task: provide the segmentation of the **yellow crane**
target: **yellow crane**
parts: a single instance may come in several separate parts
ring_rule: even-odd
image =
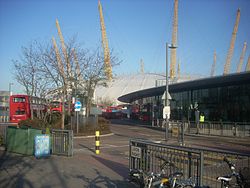
[[[108,44],[107,36],[106,31],[104,20],[103,14],[102,7],[100,0],[98,2],[98,6],[100,17],[101,30],[102,36],[102,43],[104,54],[104,62],[105,70],[105,74],[109,81],[112,80],[112,69],[110,61],[110,52]]]
[[[172,45],[175,47],[177,46],[177,38],[178,22],[178,0],[175,0],[174,3],[174,12],[173,23],[172,40]],[[171,49],[170,66],[170,77],[172,80],[175,76],[176,58],[176,48],[172,48]]]
[[[216,51],[214,51],[214,55],[213,62],[211,70],[211,77],[213,77],[215,72],[216,60],[217,56],[216,58]]]
[[[248,61],[246,67],[246,71],[250,71],[250,56],[248,56]]]
[[[76,70],[77,78],[79,78],[79,81],[83,81],[83,78],[81,73],[79,64],[77,56],[74,47],[72,50],[74,61],[76,66]]]
[[[57,62],[58,64],[59,72],[63,78],[64,85],[63,89],[62,87],[62,91],[63,93],[61,101],[64,101],[65,97],[64,95],[66,92],[66,88],[65,86],[67,86],[67,80],[65,75],[64,68],[60,54],[60,53],[57,46],[56,41],[54,37],[52,37],[52,40],[54,48],[56,55]],[[62,112],[61,123],[61,128],[64,129],[64,117],[65,117],[64,113],[65,109],[63,104],[62,106],[62,110],[63,114]]]
[[[240,58],[239,63],[237,69],[237,73],[241,72],[242,68],[243,62],[244,59],[247,46],[247,44],[245,41],[244,44]]]
[[[144,63],[142,58],[140,61],[140,73],[143,74],[144,74]]]
[[[178,69],[177,67],[178,80],[180,80],[180,62],[178,60]]]
[[[60,54],[60,53],[57,46],[56,41],[54,37],[52,37],[52,40],[54,48],[56,55],[57,62],[58,64],[57,63],[59,70],[59,71],[62,77],[63,77],[63,79],[64,83],[66,79],[64,71],[64,68]]]
[[[67,69],[67,73],[68,75],[66,76],[71,77],[71,66],[68,58],[67,51],[64,40],[61,30],[58,20],[56,18],[56,25],[58,32],[58,34],[60,39],[63,55],[64,53],[64,58],[66,63]]]
[[[227,56],[225,65],[224,66],[224,70],[223,74],[226,75],[230,72],[231,61],[234,49],[235,42],[236,38],[236,33],[237,35],[238,28],[240,17],[240,9],[237,10],[237,15],[236,20],[233,31],[231,40],[230,45]]]

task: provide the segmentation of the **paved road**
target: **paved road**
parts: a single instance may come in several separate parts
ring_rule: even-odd
[[[58,187],[98,187],[136,187],[128,182],[127,183],[128,165],[128,156],[129,140],[132,138],[141,138],[160,142],[164,142],[164,132],[141,126],[136,126],[128,122],[119,125],[117,121],[111,127],[113,134],[105,137],[101,137],[101,154],[96,156],[94,152],[95,146],[95,142],[94,137],[88,138],[74,138],[74,157],[51,156],[49,159],[36,159],[32,156],[24,156],[16,154],[7,153],[3,150],[0,151],[0,187],[39,187],[43,188]],[[184,139],[187,146],[197,147],[214,148],[232,150],[250,153],[250,145],[249,140],[243,139],[238,140],[227,138],[193,136],[189,136]],[[178,144],[177,139],[172,139],[167,142],[169,144]]]

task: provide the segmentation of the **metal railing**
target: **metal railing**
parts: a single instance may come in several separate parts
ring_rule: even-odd
[[[242,137],[240,138],[250,137],[250,121],[249,123],[235,122],[214,122],[206,121],[197,125],[195,122],[191,121],[169,121],[169,131],[173,133],[172,136],[176,137],[175,136],[178,128],[178,132],[181,133],[184,131],[184,134],[196,134],[207,135],[216,136],[235,137]],[[165,126],[162,122],[162,128],[165,129]]]
[[[202,177],[203,171],[202,167],[203,161],[203,156],[202,152],[193,150],[192,149],[172,146],[155,143],[149,141],[134,139],[130,140],[130,146],[129,169],[138,169],[142,170],[146,172],[160,172],[160,166],[164,161],[160,160],[159,157],[167,160],[174,164],[178,169],[182,171],[184,180],[185,179],[190,177],[194,177],[197,185],[202,185]],[[170,168],[172,167],[164,169],[167,174],[171,174],[176,172],[176,168]]]
[[[56,130],[54,128],[51,132],[51,140],[52,154],[58,155],[73,156],[73,131],[71,130]]]
[[[220,187],[221,183],[216,180],[216,177],[225,175],[230,174],[230,170],[227,165],[222,159],[226,156],[236,164],[236,170],[238,171],[245,167],[250,168],[250,154],[246,154],[240,153],[223,151],[219,150],[190,148],[191,147],[175,146],[161,144],[139,139],[130,139],[129,161],[129,165],[130,169],[140,169],[146,172],[160,172],[160,165],[164,162],[158,159],[159,156],[173,163],[182,171],[184,175],[182,178],[186,179],[192,177],[196,181],[196,185],[208,185],[213,188]],[[174,172],[174,169],[169,169],[166,174],[170,174]]]
[[[18,124],[16,123],[2,122],[0,122],[0,139],[2,139],[1,143],[0,141],[0,146],[1,144],[4,145],[6,144],[7,136],[7,130],[8,126],[15,126]]]
[[[209,149],[209,150],[204,149],[200,149],[198,150],[203,152],[204,159],[203,168],[203,185],[208,185],[211,187],[219,188],[221,186],[221,182],[220,182],[215,179],[219,176],[223,176],[231,173],[230,169],[228,166],[228,164],[223,161],[224,157],[226,157],[232,161],[236,164],[236,170],[238,173],[240,169],[246,168],[250,168],[250,155],[248,154],[224,151],[216,150]],[[233,181],[230,183],[234,183]]]
[[[8,124],[2,123],[0,123],[0,145],[5,145],[6,143],[7,132]]]
[[[7,115],[1,115],[0,118],[0,122],[9,122],[9,116]]]
[[[220,136],[237,137],[250,137],[250,123],[230,122],[212,122],[206,121],[202,123],[199,123],[198,126],[199,131],[198,129],[199,134],[210,135]],[[195,122],[186,122],[188,125],[187,133],[195,133],[197,132],[197,128]]]

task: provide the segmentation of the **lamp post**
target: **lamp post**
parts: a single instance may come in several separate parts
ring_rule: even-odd
[[[169,84],[168,73],[168,48],[172,49],[177,48],[177,47],[172,44],[171,43],[170,47],[168,43],[166,43],[166,84],[165,99],[165,103],[163,113],[164,113],[163,116],[164,116],[166,120],[165,129],[165,139],[167,142],[168,136],[168,131],[169,123],[170,107],[168,101],[168,94],[169,86],[168,82]]]
[[[10,96],[12,95],[11,86],[15,84],[13,83],[9,83],[9,102],[10,100]],[[9,113],[8,114],[8,121],[10,121],[10,105],[8,108]]]
[[[9,96],[11,96],[12,95],[11,86],[15,84],[13,83],[9,83]]]

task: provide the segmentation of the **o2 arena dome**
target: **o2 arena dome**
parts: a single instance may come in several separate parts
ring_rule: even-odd
[[[117,98],[123,95],[131,93],[137,91],[165,85],[166,81],[166,78],[164,74],[150,73],[136,73],[138,74],[122,75],[118,76],[114,78],[113,79],[108,85],[107,87],[102,86],[98,86],[95,91],[94,95],[94,99],[95,103],[100,104],[104,101],[110,101],[114,104],[112,105],[117,105],[122,104],[121,102],[117,100]],[[200,78],[200,76],[194,76],[186,75],[188,76],[183,76],[179,79],[177,79],[173,82],[179,82],[196,79]]]

